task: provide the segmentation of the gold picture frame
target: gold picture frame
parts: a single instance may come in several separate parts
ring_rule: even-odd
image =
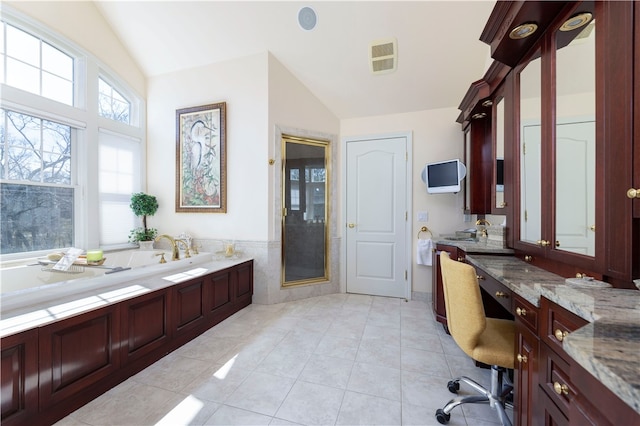
[[[209,213],[226,213],[226,102],[218,103],[176,110],[176,212]]]

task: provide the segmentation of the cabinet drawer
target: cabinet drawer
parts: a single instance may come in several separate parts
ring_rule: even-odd
[[[512,309],[512,305],[511,290],[504,285],[493,278],[480,268],[476,268],[479,285],[494,299],[504,308],[510,313]]]
[[[569,411],[570,399],[576,395],[575,389],[570,380],[570,364],[545,345],[541,345],[540,350],[540,360],[539,364],[540,370],[539,379],[540,377],[540,385],[544,390],[552,401],[556,404],[565,416],[568,416]]]
[[[540,300],[541,326],[541,339],[547,344],[566,361],[569,361],[568,357],[562,347],[562,342],[567,335],[577,329],[587,324],[588,322],[545,298],[543,296]]]
[[[513,293],[513,312],[515,316],[516,320],[520,321],[531,331],[535,334],[537,334],[538,328],[538,308],[533,305],[520,297],[517,294]]]

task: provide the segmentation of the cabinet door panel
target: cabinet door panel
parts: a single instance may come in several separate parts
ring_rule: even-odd
[[[1,371],[1,414],[2,424],[6,425],[20,422],[24,424],[28,417],[36,413],[38,409],[37,388],[38,384],[37,371],[37,330],[32,330],[12,336],[2,338]]]
[[[119,318],[117,306],[110,306],[51,324],[40,329],[39,350],[39,359],[40,401],[41,409],[94,384],[117,370],[119,366],[119,360],[114,349],[119,343]]]
[[[208,310],[213,311],[220,308],[225,305],[231,303],[232,299],[231,277],[229,271],[224,271],[223,273],[215,275],[211,278],[208,305]]]
[[[529,426],[533,425],[533,417],[536,411],[535,402],[535,394],[538,384],[538,353],[539,341],[537,337],[532,333],[518,320],[516,322],[516,364],[514,374],[515,395],[516,399],[515,403],[516,419],[516,424],[523,426]]]
[[[160,346],[168,339],[167,310],[167,294],[164,290],[136,298],[123,304],[122,311],[123,354],[126,360],[130,360],[142,356]]]
[[[238,267],[236,272],[237,276],[237,285],[236,298],[244,298],[252,295],[253,289],[253,270],[252,263],[247,263]]]
[[[205,280],[200,280],[184,284],[177,287],[175,292],[176,314],[176,326],[178,330],[190,324],[194,324],[198,320],[204,318],[204,296]]]

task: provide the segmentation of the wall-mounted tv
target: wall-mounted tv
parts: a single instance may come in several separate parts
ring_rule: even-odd
[[[422,179],[426,184],[428,193],[458,193],[461,189],[461,182],[466,175],[466,166],[457,159],[427,163],[422,173]]]

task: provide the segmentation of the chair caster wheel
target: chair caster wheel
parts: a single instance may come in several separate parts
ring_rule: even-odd
[[[436,412],[436,418],[440,424],[447,424],[449,421],[451,416],[449,415],[451,414],[446,414],[443,409],[438,409]]]
[[[457,394],[460,387],[459,382],[455,381],[449,381],[447,385],[448,389],[451,393]]]

